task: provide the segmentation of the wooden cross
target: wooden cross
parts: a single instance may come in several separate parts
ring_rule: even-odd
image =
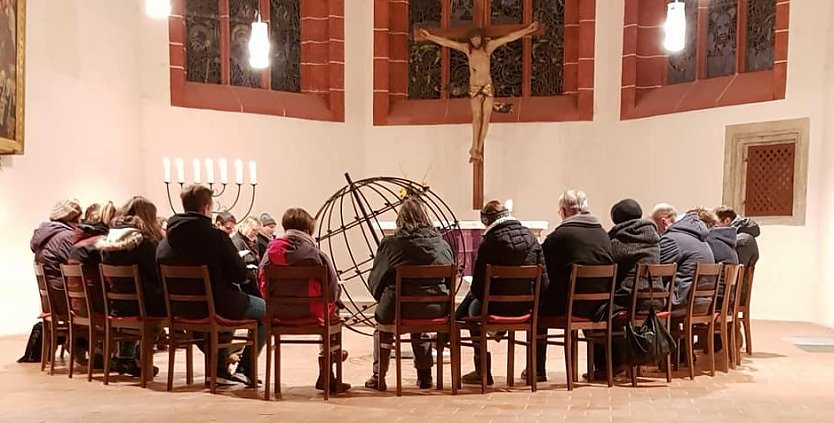
[[[525,28],[527,24],[519,24],[487,25],[490,19],[490,10],[489,3],[494,0],[473,0],[473,25],[469,26],[459,26],[438,30],[433,28],[429,28],[433,34],[446,38],[465,40],[472,29],[480,29],[486,38],[494,39]],[[484,160],[472,162],[473,170],[473,191],[472,204],[473,210],[479,210],[483,207],[484,201]],[[419,33],[419,28],[415,28],[413,36],[416,41],[421,41],[425,40]],[[444,10],[449,7],[449,3],[445,2],[443,4]],[[543,26],[538,32],[543,32]]]

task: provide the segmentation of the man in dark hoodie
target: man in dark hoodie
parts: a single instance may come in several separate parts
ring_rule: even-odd
[[[500,201],[489,201],[481,211],[481,221],[486,227],[482,241],[479,246],[475,262],[472,281],[468,295],[457,309],[456,316],[459,320],[468,316],[481,316],[487,265],[506,266],[537,265],[545,266],[544,258],[541,246],[529,229],[523,226],[503,205]],[[527,314],[531,306],[523,304],[497,304],[490,306],[489,314],[505,316],[515,316]],[[533,288],[526,280],[517,286],[505,284],[500,285],[503,290],[493,290],[491,294],[530,294]],[[462,383],[481,384],[480,353],[479,348],[475,348],[474,362],[475,370],[462,377]],[[490,353],[487,352],[487,385],[493,385]],[[541,290],[546,289],[549,283],[546,271],[544,268],[541,280]],[[537,374],[538,381],[546,381],[545,373]],[[473,331],[472,336],[477,337],[481,334]]]
[[[260,319],[265,313],[265,303],[263,299],[242,292],[238,284],[247,281],[248,271],[227,233],[213,227],[211,220],[213,202],[211,189],[201,185],[189,185],[184,188],[181,194],[184,213],[174,215],[169,220],[166,237],[158,246],[156,257],[158,265],[193,266],[205,265],[208,267],[217,314],[228,319]],[[258,322],[258,347],[255,352],[250,346],[245,348],[235,374],[231,376],[226,368],[225,352],[220,354],[218,376],[247,384],[251,378],[256,378],[247,367],[251,354],[258,354],[265,343],[265,326]],[[205,317],[205,310],[183,307],[177,312],[197,318]]]
[[[551,316],[564,316],[567,311],[567,300],[573,264],[588,265],[609,265],[613,263],[611,243],[608,235],[602,227],[598,219],[590,214],[588,199],[584,191],[568,190],[561,195],[558,202],[559,212],[562,222],[546,239],[542,245],[550,284],[547,290],[543,290],[540,301],[540,315]],[[594,319],[598,318],[601,304],[582,302],[573,311],[574,315]],[[546,344],[542,339],[537,346],[537,375],[546,374]]]
[[[75,231],[78,225],[82,212],[81,207],[77,200],[64,200],[55,204],[49,217],[49,221],[43,223],[35,230],[30,242],[30,247],[35,256],[35,261],[43,266],[46,280],[51,289],[64,292],[64,285],[60,265],[68,263],[72,247],[76,239]],[[66,316],[68,312],[66,302],[63,296],[54,303],[52,312],[60,316]]]
[[[731,227],[736,228],[737,232],[736,239],[736,251],[738,255],[739,263],[743,265],[747,268],[754,267],[759,258],[759,250],[756,239],[760,235],[761,231],[759,225],[751,219],[738,215],[732,208],[722,205],[715,209],[718,220],[717,226],[722,227]]]
[[[679,220],[669,227],[660,239],[660,262],[664,264],[676,262],[678,266],[675,281],[675,295],[673,301],[673,316],[683,316],[686,312],[685,308],[697,263],[715,263],[714,255],[709,245],[706,241],[709,231],[706,226],[696,214],[688,213]]]
[[[394,322],[396,268],[401,265],[447,265],[454,264],[454,256],[450,246],[433,226],[426,213],[424,203],[418,196],[411,196],[404,201],[397,216],[395,234],[384,238],[380,243],[368,281],[371,293],[378,303],[375,312],[375,320],[381,324],[390,324]],[[374,347],[373,374],[365,383],[366,388],[382,391],[386,390],[385,376],[388,369],[393,339],[392,333],[374,331]],[[431,373],[433,362],[430,343],[423,333],[410,333],[415,368],[418,375],[418,384],[421,389],[430,389],[433,383]],[[444,304],[427,303],[403,305],[403,318],[420,319],[428,319],[448,316],[451,312]],[[406,295],[427,295],[448,294],[447,280],[436,280],[415,282],[403,281],[403,290]]]

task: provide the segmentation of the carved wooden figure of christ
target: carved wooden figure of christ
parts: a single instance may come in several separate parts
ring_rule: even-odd
[[[475,27],[465,28],[459,27],[444,31],[431,31],[424,29],[417,30],[417,39],[424,39],[445,47],[460,51],[466,55],[470,71],[469,92],[473,130],[472,143],[469,153],[470,157],[469,161],[473,164],[473,209],[480,209],[484,203],[483,192],[484,143],[495,104],[493,80],[490,73],[492,53],[500,47],[538,31],[541,27],[537,21],[527,25],[506,25],[484,26],[485,13],[475,13]],[[476,0],[476,10],[486,11],[481,0]],[[466,42],[456,41],[465,38]]]

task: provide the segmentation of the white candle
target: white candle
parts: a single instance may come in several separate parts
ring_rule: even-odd
[[[234,164],[235,168],[235,182],[238,184],[243,184],[243,164],[242,160],[238,159],[239,160],[235,160]]]
[[[177,170],[178,182],[182,184],[183,183],[185,182],[184,169],[184,162],[182,158],[176,158],[175,161],[175,165]]]
[[[208,158],[209,159],[205,159],[206,175],[206,182],[212,185],[215,181],[214,176],[214,163],[212,159]]]
[[[170,183],[171,181],[171,162],[170,158],[166,157],[162,159],[164,175],[163,179],[165,183]]]
[[[225,158],[221,158],[218,162],[219,167],[220,171],[220,181],[223,185],[228,183],[228,164],[226,159]]]
[[[193,163],[193,171],[194,183],[196,184],[200,184],[201,182],[201,175],[200,171],[201,169],[201,165],[202,165],[199,159],[194,159],[192,163]]]
[[[255,185],[257,184],[257,166],[255,161],[249,161],[250,183],[250,184]]]

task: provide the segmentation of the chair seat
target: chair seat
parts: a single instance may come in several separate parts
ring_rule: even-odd
[[[38,317],[38,319],[43,319],[51,317],[51,313],[47,312],[41,312]]]
[[[239,327],[253,324],[257,324],[257,320],[252,319],[236,320],[228,319],[218,316],[217,315],[215,321],[219,326],[228,327]],[[195,325],[211,325],[211,319],[207,317],[208,318],[196,319],[174,318],[174,323],[178,324]]]
[[[531,318],[531,314],[530,313],[520,316],[505,316],[489,315],[487,322],[495,324],[515,324],[528,323]],[[470,317],[465,317],[463,320],[468,323],[477,323],[481,321],[481,316],[472,316]]]
[[[556,317],[539,317],[539,325],[543,327],[550,327],[557,328],[564,327],[567,322],[567,316],[558,316]],[[588,318],[577,316],[573,316],[571,322],[574,323],[590,323],[594,322],[593,320]]]
[[[671,316],[672,313],[668,311],[664,311],[666,312],[662,312],[656,313],[656,316],[660,319],[664,319],[670,316]]]
[[[301,318],[293,319],[273,319],[272,323],[274,327],[275,326],[312,326],[310,325],[324,326],[325,322],[324,319],[316,316],[309,316]],[[343,323],[341,319],[336,316],[332,316],[330,323],[332,325]]]
[[[449,316],[444,317],[424,319],[401,319],[400,322],[403,325],[417,326],[428,325],[440,325],[449,323]]]

